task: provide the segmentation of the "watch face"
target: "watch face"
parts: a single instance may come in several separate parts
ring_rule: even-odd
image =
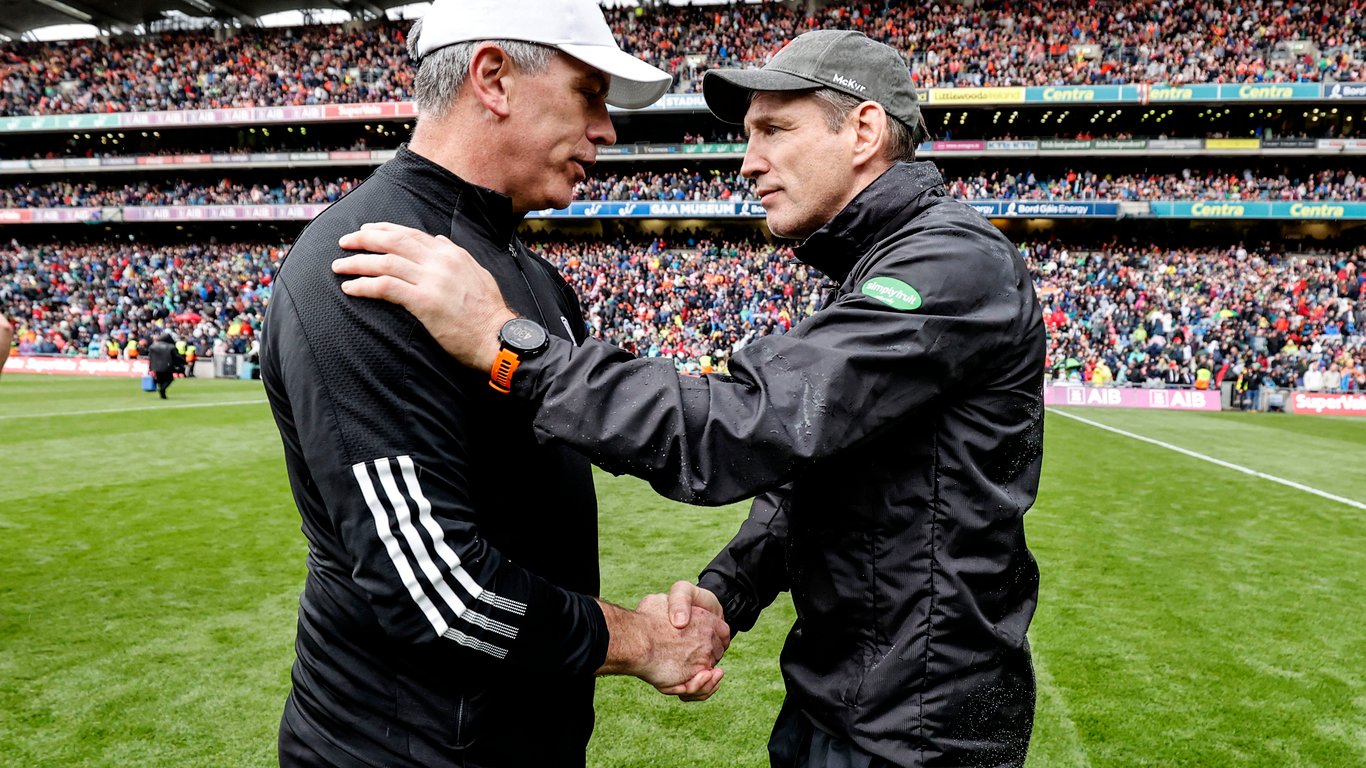
[[[501,335],[503,343],[513,350],[523,354],[540,352],[548,342],[547,333],[540,325],[524,318],[517,318],[507,322],[503,327]]]

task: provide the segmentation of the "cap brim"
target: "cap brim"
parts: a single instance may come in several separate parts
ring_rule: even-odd
[[[755,92],[808,90],[820,87],[820,84],[799,76],[770,69],[724,69],[707,71],[703,80],[703,94],[708,107],[717,118],[727,123],[742,124],[749,105],[751,94]]]
[[[646,107],[659,100],[673,83],[671,75],[613,46],[576,44],[557,44],[555,47],[576,59],[609,75],[610,83],[606,100],[608,104],[625,109],[638,109]]]

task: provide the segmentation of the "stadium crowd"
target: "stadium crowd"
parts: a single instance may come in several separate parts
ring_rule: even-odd
[[[1098,386],[1117,384],[1206,388],[1236,380],[1243,393],[1271,386],[1366,392],[1366,248],[1315,257],[1282,254],[1268,248],[1170,249],[1114,244],[1087,250],[1046,242],[1020,246],[1035,275],[1049,331],[1047,375],[1060,382]],[[58,245],[25,246],[13,243],[0,251],[0,311],[16,323],[18,353],[105,357],[142,355],[153,336],[169,330],[204,354],[251,351],[284,245],[220,244],[206,246]],[[555,239],[531,244],[564,273],[580,297],[591,333],[639,355],[670,357],[689,372],[725,371],[730,354],[759,336],[784,332],[818,308],[830,284],[796,260],[790,248],[757,241],[719,241],[708,236],[678,236],[645,240]]]
[[[1366,200],[1366,174],[1360,177],[1348,169],[1303,172],[1287,171],[1272,175],[1259,175],[1248,169],[1238,172],[1185,169],[1179,173],[1131,174],[1114,175],[1071,169],[1056,176],[1006,170],[952,179],[947,182],[948,193],[960,199],[1096,200],[1150,201],[1155,200],[1268,200],[1277,201]]]
[[[574,195],[576,200],[612,201],[631,200],[757,200],[751,182],[740,175],[738,170],[720,171],[681,171],[621,173],[614,173],[609,168],[594,171],[592,176],[575,186]]]
[[[271,184],[241,184],[225,178],[213,183],[196,182],[183,179],[171,182],[153,182],[144,180],[115,186],[95,181],[77,182],[62,180],[38,184],[17,183],[0,189],[0,208],[21,208],[132,206],[239,205],[261,205],[335,202],[361,182],[359,178],[314,179],[287,179]]]
[[[614,30],[622,42],[676,75],[676,90],[700,90],[701,75],[709,68],[763,64],[787,39],[815,28],[855,28],[904,52],[916,83],[929,87],[1150,83],[1360,81],[1366,70],[1351,49],[1360,40],[1365,4],[1359,1],[1291,3],[1257,0],[1228,3],[1197,0],[1062,0],[1058,2],[997,0],[974,4],[840,3],[812,13],[776,6],[674,7],[657,12],[643,25],[628,8],[616,11]],[[1279,44],[1295,40],[1312,42],[1317,54],[1293,54]]]
[[[696,91],[707,68],[760,65],[796,34],[816,28],[855,28],[901,50],[918,84],[947,87],[1075,84],[1336,81],[1366,81],[1366,66],[1356,48],[1363,36],[1364,0],[1283,3],[1279,0],[1242,0],[1237,3],[1191,0],[994,0],[974,5],[846,2],[811,11],[772,3],[608,8],[606,15],[623,48],[674,74],[676,91]],[[46,114],[373,102],[411,99],[412,70],[403,47],[409,21],[382,21],[374,23],[236,30],[218,40],[212,30],[49,43],[10,43],[0,48],[0,115]]]
[[[10,43],[0,48],[0,114],[7,115],[157,111],[184,109],[380,102],[410,100],[413,71],[402,43],[408,24],[385,22],[369,25],[315,25],[283,29],[243,28],[218,41],[212,30],[78,40],[65,43]]]
[[[171,331],[203,357],[225,352],[249,352],[261,324],[275,269],[286,250],[286,245],[238,244],[151,246],[118,243],[22,245],[14,241],[0,249],[0,311],[15,323],[17,353],[124,359],[144,356],[155,337]]]
[[[1050,375],[1058,381],[1099,386],[1114,384],[1216,388],[1224,380],[1233,380],[1241,394],[1267,387],[1295,387],[1320,391],[1366,391],[1366,247],[1313,259],[1238,245],[1219,251],[1113,245],[1085,252],[1042,242],[1021,248],[1035,273],[1048,329]]]
[[[1054,174],[1012,169],[948,178],[947,189],[955,198],[971,200],[1106,200],[1132,201],[1179,200],[1366,201],[1366,174],[1359,176],[1349,169],[1314,171],[1284,171],[1262,176],[1248,169],[1238,172],[1186,169],[1178,173],[1108,174],[1072,169]],[[41,183],[21,182],[0,188],[0,208],[98,207],[103,206],[232,205],[327,203],[336,201],[364,179],[355,177],[288,179],[270,183],[238,183],[227,177],[210,183],[181,180],[160,183],[144,180],[116,185],[100,181],[51,180]],[[604,166],[575,188],[575,199],[591,201],[647,201],[756,200],[752,184],[733,170],[700,170],[613,172],[612,166]]]
[[[543,242],[533,248],[561,269],[578,295],[591,333],[639,356],[673,357],[685,371],[702,372],[723,369],[728,356],[756,337],[788,331],[798,320],[815,312],[828,285],[821,276],[796,260],[790,247],[753,242],[725,242],[702,238],[671,242],[657,237],[643,243],[621,240],[610,243],[590,240]]]

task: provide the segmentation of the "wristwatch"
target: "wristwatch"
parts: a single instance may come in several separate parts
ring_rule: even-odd
[[[498,392],[506,394],[511,392],[512,376],[522,361],[534,358],[545,352],[549,345],[549,335],[543,327],[533,321],[523,318],[513,318],[505,323],[500,330],[499,335],[500,348],[490,372],[490,386]]]

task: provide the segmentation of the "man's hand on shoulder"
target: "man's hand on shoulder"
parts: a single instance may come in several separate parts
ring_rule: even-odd
[[[442,235],[435,236],[413,228],[383,222],[365,224],[362,229],[343,236],[338,243],[344,249],[364,252],[333,261],[334,273],[357,276],[341,285],[349,296],[384,300],[403,306],[419,320],[438,343],[462,365],[489,372],[499,351],[498,333],[505,322],[516,316],[506,305],[492,275],[465,250]]]

